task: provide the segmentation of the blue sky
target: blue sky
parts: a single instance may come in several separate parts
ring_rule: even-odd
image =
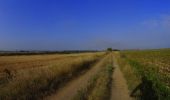
[[[142,48],[166,48],[170,47],[170,0],[0,0],[0,50],[74,50],[91,49],[89,50],[104,49],[109,47],[121,49]]]

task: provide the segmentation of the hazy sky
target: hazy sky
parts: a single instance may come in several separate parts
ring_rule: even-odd
[[[121,49],[132,48],[165,48],[170,47],[170,0],[0,0],[0,50],[64,50],[87,49],[103,49],[109,47]]]

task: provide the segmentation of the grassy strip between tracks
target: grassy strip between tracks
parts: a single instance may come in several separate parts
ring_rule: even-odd
[[[98,73],[90,79],[88,83],[90,83],[84,88],[80,89],[73,99],[74,100],[108,100],[110,97],[110,90],[112,79],[113,66],[112,65],[112,60],[111,56],[112,58],[111,54],[109,58],[108,56],[108,60],[107,58],[100,67],[101,69],[99,73]]]

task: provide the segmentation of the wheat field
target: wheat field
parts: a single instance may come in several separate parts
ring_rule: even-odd
[[[63,81],[67,78],[69,79],[70,78],[81,71],[82,70],[87,68],[92,64],[98,60],[103,56],[105,55],[104,51],[99,53],[90,53],[70,54],[64,54],[44,55],[37,55],[17,56],[1,56],[0,59],[0,71],[1,75],[0,88],[0,99],[6,100],[17,99],[33,99],[37,98],[42,95],[47,94],[49,90],[50,91],[54,90]]]

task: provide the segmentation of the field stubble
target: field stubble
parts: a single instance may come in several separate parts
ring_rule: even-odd
[[[12,57],[11,62],[9,59],[9,64],[13,65],[14,64],[13,68],[15,69],[15,66],[20,66],[16,68],[17,71],[13,77],[0,85],[1,90],[0,91],[0,99],[5,100],[13,100],[18,99],[16,100],[22,99],[20,100],[31,99],[36,99],[43,96],[48,94],[49,91],[52,91],[57,88],[59,84],[60,84],[66,79],[72,77],[77,73],[81,72],[81,70],[89,66],[93,63],[97,61],[99,59],[105,54],[103,53],[87,53],[83,54],[79,54],[59,55],[55,55],[33,56],[10,56],[8,57]],[[7,56],[6,58],[1,61],[0,65],[4,65],[7,66],[8,58]],[[28,69],[27,67],[23,69],[22,66],[23,64],[27,64],[25,65],[30,67]],[[38,65],[42,63],[41,67]],[[29,61],[29,65],[27,65],[28,63]],[[0,58],[1,59],[4,57]]]

